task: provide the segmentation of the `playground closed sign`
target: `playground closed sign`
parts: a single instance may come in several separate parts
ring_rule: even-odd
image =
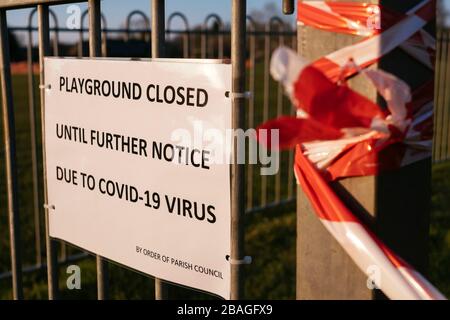
[[[48,188],[49,228],[51,237],[63,240],[111,260],[161,279],[213,293],[225,298],[230,298],[230,264],[226,257],[230,254],[230,170],[231,142],[224,137],[231,127],[231,100],[227,94],[231,89],[231,66],[220,62],[199,60],[185,61],[164,59],[148,61],[54,58],[45,58],[45,120],[46,172]]]

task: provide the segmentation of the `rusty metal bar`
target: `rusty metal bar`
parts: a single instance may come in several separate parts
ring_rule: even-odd
[[[447,47],[445,41],[445,31],[441,29],[437,29],[437,39],[436,62],[436,70],[437,70],[435,78],[436,82],[435,87],[435,107],[434,136],[433,143],[434,141],[433,158],[436,161],[441,161],[443,158],[443,149],[442,151],[443,143],[443,138],[444,134],[443,129],[444,102],[445,82],[445,62],[447,58]]]
[[[101,11],[100,0],[88,0],[89,24],[89,54],[91,58],[98,57],[102,57],[102,44],[101,37],[102,33],[101,28]],[[96,257],[97,285],[97,296],[99,300],[104,300],[108,299],[108,266],[107,262],[101,256],[97,255]]]
[[[281,83],[282,82],[278,82],[277,87],[277,107],[276,111],[277,117],[280,117],[283,113],[283,104],[284,96],[283,87]],[[275,202],[279,202],[281,199],[281,176],[282,170],[280,166],[280,169],[276,175],[275,178]],[[275,19],[272,21],[277,21],[278,23],[278,27],[280,31],[285,31],[286,27],[284,23],[281,19]],[[278,45],[283,47],[284,43],[284,36],[280,33],[278,37]],[[271,23],[268,24],[271,25]]]
[[[56,5],[63,4],[81,2],[78,0],[0,0],[0,8],[9,9],[15,9],[27,7],[32,7],[38,5]]]
[[[8,204],[9,231],[10,235],[10,249],[13,291],[13,298],[17,300],[23,298],[22,267],[20,240],[20,225],[18,199],[18,178],[16,158],[16,150],[15,127],[12,85],[8,34],[6,10],[0,9],[0,66],[1,78],[3,130],[5,151],[6,184]]]
[[[250,62],[249,71],[249,92],[253,93],[249,99],[248,104],[249,105],[248,112],[248,125],[249,129],[253,129],[255,126],[255,98],[254,100],[255,92],[255,85],[256,51],[256,36],[252,34],[248,33],[249,49],[249,58]],[[254,173],[254,164],[249,163],[247,170],[247,206],[246,204],[247,210],[253,207],[253,203]],[[254,31],[256,24],[250,16],[245,17],[249,23],[249,27],[247,31]],[[249,154],[249,159],[251,156]]]
[[[164,57],[165,35],[165,0],[151,0],[152,26],[151,34],[152,36],[151,42],[152,50],[152,58],[159,58]],[[162,279],[155,278],[155,299],[160,300],[164,300],[168,299],[168,285],[161,280]]]
[[[244,226],[245,204],[245,165],[237,162],[239,149],[234,154],[234,159],[232,167],[231,196],[231,259],[240,260],[244,258]],[[232,0],[231,52],[232,70],[232,92],[241,93],[245,91],[245,83],[246,37],[246,0]],[[242,265],[231,264],[231,299],[237,300],[242,298],[243,286]],[[245,129],[245,101],[242,99],[233,99],[233,129]],[[234,147],[237,148],[237,142],[234,140]]]
[[[164,49],[165,45],[165,0],[152,0],[152,28],[151,32],[152,38],[152,57],[155,58],[165,57]]]
[[[58,294],[58,272],[57,249],[57,242],[51,239],[49,233],[49,211],[46,207],[44,211],[45,217],[46,243],[47,272],[48,288],[48,295],[50,300],[56,299]],[[39,50],[40,84],[45,84],[44,65],[44,57],[50,55],[49,17],[49,9],[47,5],[38,5],[38,26]],[[44,88],[41,86],[41,108],[42,138],[43,178],[43,193],[44,203],[48,203],[48,198],[46,177],[47,175],[46,166],[45,143],[45,95]]]
[[[35,233],[36,265],[42,265],[41,238],[40,213],[41,209],[39,205],[40,193],[39,182],[38,184],[39,175],[37,162],[38,156],[37,144],[36,111],[35,93],[34,91],[35,85],[33,68],[32,45],[32,19],[37,10],[36,8],[30,12],[28,20],[28,26],[27,57],[27,71],[28,93],[29,116],[30,126],[31,156],[32,173],[33,195],[33,210]]]
[[[295,1],[293,0],[283,0],[282,6],[283,12],[284,14],[289,15],[294,13],[295,7]]]
[[[266,122],[269,118],[269,110],[270,88],[270,76],[269,72],[270,56],[270,37],[268,33],[264,36],[264,68],[263,91],[263,122]],[[260,207],[267,205],[267,176],[262,174],[261,179],[261,186]],[[265,30],[268,31],[270,29],[268,25],[266,25]]]
[[[289,158],[288,179],[288,184],[287,199],[292,199],[294,195],[295,190],[294,177],[294,171],[293,167],[294,163],[294,151],[290,149],[289,154]],[[291,49],[297,51],[297,39],[295,35],[293,35],[292,38],[292,45]],[[296,112],[296,109],[292,103],[290,103],[290,115],[295,116]]]
[[[443,140],[443,145],[441,149],[442,160],[450,160],[450,99],[450,93],[448,87],[448,82],[450,79],[450,63],[448,54],[450,53],[450,34],[449,30],[445,30],[445,45],[447,49],[447,54],[445,57],[445,68],[442,68],[441,72],[445,73],[444,80],[444,84],[445,88],[443,93],[445,94],[442,107],[443,109],[443,137],[442,142]]]

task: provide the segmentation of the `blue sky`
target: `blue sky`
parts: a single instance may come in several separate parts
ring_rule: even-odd
[[[201,23],[208,14],[213,13],[219,14],[225,22],[229,22],[231,14],[231,0],[166,0],[166,17],[173,12],[178,11],[184,13],[188,18],[191,25]],[[150,0],[102,0],[102,13],[107,17],[108,27],[117,28],[123,24],[127,14],[133,10],[138,9],[150,14]],[[278,9],[274,12],[278,15],[282,15],[281,8],[281,0],[247,0],[247,13],[249,14],[256,10],[263,10],[269,4],[274,4]],[[26,26],[30,9],[23,9],[19,10],[8,11],[8,26]],[[68,5],[51,6],[58,17],[60,26],[64,26],[68,15],[66,12]],[[78,4],[82,10],[86,10],[86,4]],[[174,19],[174,28],[178,27],[177,26]],[[66,36],[66,40],[70,40],[70,36]],[[36,17],[33,22],[36,26]],[[291,20],[294,21],[294,16]]]

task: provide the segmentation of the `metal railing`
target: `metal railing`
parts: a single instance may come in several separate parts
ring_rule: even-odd
[[[275,116],[294,112],[289,102],[283,97],[282,88],[271,80],[269,73],[270,55],[275,46],[282,44],[297,48],[296,31],[277,17],[272,18],[264,24],[257,23],[250,17],[246,17],[247,31],[243,29],[242,12],[245,8],[245,1],[233,0],[234,11],[231,31],[227,29],[219,15],[209,14],[200,26],[192,27],[186,16],[178,12],[171,14],[166,19],[150,19],[144,12],[133,11],[125,19],[125,28],[107,28],[107,18],[101,15],[98,0],[89,0],[90,13],[83,13],[83,20],[89,16],[88,28],[82,24],[80,29],[61,28],[49,5],[80,1],[56,0],[0,0],[0,61],[4,147],[5,193],[5,201],[0,204],[8,213],[9,243],[11,268],[0,265],[0,281],[11,279],[14,299],[23,298],[22,273],[47,270],[49,298],[53,299],[58,297],[57,273],[59,265],[85,258],[90,255],[63,246],[58,253],[57,242],[49,238],[47,215],[42,205],[46,198],[46,188],[40,179],[43,175],[40,168],[43,156],[40,148],[42,131],[39,121],[43,114],[43,94],[38,104],[35,90],[37,86],[33,72],[33,34],[38,33],[40,83],[44,83],[43,56],[60,54],[60,33],[77,33],[76,55],[83,56],[84,35],[89,32],[89,56],[109,56],[109,40],[118,39],[130,41],[132,35],[144,34],[143,41],[149,45],[147,53],[142,56],[164,56],[164,37],[167,43],[181,42],[180,58],[231,58],[234,64],[234,90],[241,92],[245,89],[254,93],[248,101],[240,101],[234,105],[234,110],[247,110],[236,117],[235,127],[252,128],[264,121]],[[31,182],[27,187],[32,195],[32,209],[27,213],[33,222],[22,226],[19,219],[19,196],[18,171],[16,161],[15,110],[13,100],[13,81],[9,52],[6,10],[38,6],[30,13],[28,26],[10,28],[14,32],[25,32],[27,44],[27,91],[30,133],[31,163],[29,167]],[[255,213],[279,208],[287,204],[295,204],[295,182],[292,170],[293,152],[282,155],[280,174],[273,177],[260,176],[256,166],[233,167],[239,178],[233,182],[233,217],[242,212]],[[436,162],[450,160],[450,99],[448,87],[450,76],[450,39],[448,30],[438,30],[436,71],[435,134],[433,158]],[[98,297],[102,299],[108,298],[108,274],[107,265],[101,257],[97,257]],[[33,233],[34,261],[23,266],[20,249],[22,241],[21,232],[26,230]],[[233,227],[233,260],[242,258],[242,222],[238,221]],[[153,16],[159,18],[164,16],[162,0],[152,1]],[[132,30],[130,21],[139,17],[144,20],[145,28]],[[167,298],[167,293],[162,283],[157,284],[156,298]],[[234,287],[238,287],[239,270],[233,269]],[[172,29],[175,18],[183,23],[182,29]],[[32,18],[37,13],[39,27],[32,27]],[[235,290],[232,297],[239,297],[239,292]],[[243,38],[248,47],[243,51]],[[5,252],[8,247],[0,247],[0,252]],[[1,231],[0,236],[6,238],[6,232]],[[54,26],[50,29],[50,17]],[[40,117],[36,115],[40,105]],[[46,250],[42,251],[44,241]],[[217,27],[211,31],[211,25]],[[244,192],[248,196],[243,199]]]
[[[243,33],[248,49],[236,55],[231,48],[237,45],[232,43],[233,31],[226,28],[220,16],[213,14],[207,15],[202,24],[193,28],[184,14],[176,11],[167,17],[166,28],[162,19],[151,19],[143,11],[133,11],[125,17],[125,28],[107,28],[107,18],[100,13],[99,1],[88,0],[90,13],[83,11],[79,30],[60,27],[57,18],[48,5],[75,1],[0,1],[2,29],[2,77],[3,107],[4,131],[7,161],[5,167],[8,183],[8,204],[12,268],[8,270],[1,266],[0,281],[10,278],[13,282],[14,298],[23,298],[22,273],[47,270],[49,299],[57,298],[57,273],[59,265],[90,256],[62,243],[61,250],[57,251],[57,242],[48,236],[48,221],[44,220],[46,228],[42,228],[41,218],[48,217],[41,203],[46,203],[46,192],[45,181],[39,181],[43,174],[39,160],[44,157],[40,144],[45,142],[40,139],[42,133],[36,113],[38,107],[35,91],[37,86],[33,72],[33,34],[38,33],[40,82],[43,83],[43,56],[60,54],[60,34],[67,33],[78,35],[78,42],[73,46],[77,56],[82,57],[86,33],[89,32],[89,55],[108,57],[110,40],[130,41],[132,35],[143,34],[143,41],[149,45],[149,51],[141,53],[144,58],[164,56],[164,37],[168,44],[181,44],[179,58],[213,58],[242,60],[241,68],[245,68],[245,89],[254,93],[245,103],[246,115],[234,127],[251,128],[272,117],[283,114],[291,114],[295,111],[283,95],[282,87],[271,80],[269,73],[270,56],[275,47],[282,44],[296,48],[296,32],[279,17],[273,17],[265,24],[257,23],[250,17],[246,17],[247,31]],[[17,169],[15,163],[14,111],[12,99],[12,80],[5,36],[7,32],[5,9],[38,5],[30,13],[27,26],[10,28],[12,32],[26,34],[27,86],[31,149],[31,162],[32,182],[29,187],[33,197],[32,224],[20,225],[18,215],[18,202]],[[293,152],[282,154],[281,171],[274,177],[259,176],[258,166],[247,165],[238,175],[245,175],[246,184],[242,178],[232,187],[240,190],[233,200],[235,204],[242,202],[246,213],[256,213],[275,209],[295,203],[293,165]],[[21,231],[34,232],[35,261],[23,267],[19,250],[21,241],[20,227],[29,229]],[[97,257],[98,299],[108,298],[108,275],[107,264],[101,257]],[[163,284],[156,280],[156,298],[167,298],[167,292]],[[154,17],[165,17],[157,1],[153,1],[156,7],[152,7]],[[131,21],[138,18],[142,19],[145,28],[133,29]],[[175,20],[179,20],[184,26],[180,29],[172,29]],[[33,16],[38,13],[38,27],[32,27]],[[233,250],[239,257],[243,254],[236,239],[237,246]],[[41,119],[43,115],[44,100],[41,94]],[[84,27],[84,20],[89,16],[89,27]],[[248,196],[243,200],[243,187]],[[50,28],[49,17],[54,21]],[[42,252],[45,241],[46,253]],[[243,210],[234,207],[234,212]],[[243,229],[241,224],[235,228]],[[234,30],[237,34],[243,30]],[[282,185],[285,178],[288,183]],[[262,83],[256,79],[263,79]]]
[[[434,134],[433,157],[433,162],[441,162],[450,160],[450,30],[442,28],[437,30],[436,66],[435,89],[435,117]]]

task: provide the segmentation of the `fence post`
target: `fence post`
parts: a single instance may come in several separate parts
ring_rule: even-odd
[[[151,32],[152,58],[161,58],[165,56],[165,51],[164,53],[165,47],[165,0],[152,0],[152,28]]]
[[[165,35],[165,0],[152,0],[151,3],[152,28],[151,33],[151,38],[152,58],[160,58],[164,57]],[[164,283],[161,279],[155,278],[155,300],[164,300],[168,299],[168,284]]]
[[[5,163],[7,188],[8,210],[9,224],[11,265],[13,288],[13,298],[17,300],[23,298],[22,267],[20,240],[20,225],[17,194],[18,190],[16,155],[15,126],[11,76],[8,31],[6,13],[6,9],[0,9],[0,62],[1,80],[2,98],[2,106],[3,128],[5,152]]]
[[[253,93],[249,99],[248,106],[248,124],[247,124],[250,129],[255,127],[255,101],[254,97],[255,87],[255,80],[256,58],[256,34],[255,36],[256,26],[254,20],[249,16],[247,16],[248,29],[251,33],[248,34],[248,38],[249,60],[250,64],[249,71],[249,81],[248,85],[249,91]],[[247,179],[246,183],[247,187],[246,194],[246,210],[249,210],[253,208],[253,196],[254,178],[253,165],[249,165],[247,168]]]
[[[89,20],[89,53],[91,58],[98,57],[102,57],[102,43],[101,38],[102,34],[101,29],[101,9],[100,0],[89,0],[88,4]],[[104,300],[108,299],[108,283],[109,273],[107,261],[100,256],[96,254],[97,285],[97,296],[99,300]]]
[[[33,188],[33,209],[35,229],[36,264],[40,266],[42,265],[41,235],[40,231],[41,229],[40,225],[41,209],[39,201],[40,201],[39,174],[38,165],[37,161],[38,157],[36,121],[35,85],[33,66],[33,46],[32,19],[37,11],[36,7],[30,13],[28,17],[27,48],[27,66],[28,96],[30,129],[31,153],[32,180]]]
[[[243,259],[244,251],[244,222],[243,220],[245,212],[245,165],[237,163],[238,156],[237,141],[234,139],[234,150],[231,179],[231,259],[236,260],[234,261]],[[231,46],[232,76],[232,92],[241,93],[245,91],[245,79],[246,39],[246,0],[232,0]],[[242,269],[241,265],[231,264],[231,299],[236,300],[241,299],[243,295],[243,282]],[[246,101],[242,99],[233,99],[233,129],[245,129],[245,109]]]
[[[389,247],[421,272],[426,271],[431,177],[431,161],[427,159],[402,168],[396,171],[375,176],[348,178],[333,183],[333,187],[349,208],[369,226]],[[374,299],[384,297],[377,291],[369,290],[366,276],[357,267],[340,246],[317,219],[303,191],[298,187],[297,224],[297,299]],[[360,40],[360,37],[355,37],[317,30],[306,26],[298,26],[298,48],[300,53],[310,59],[314,59]],[[378,67],[405,79],[414,88],[421,84],[430,74],[410,57],[399,50],[394,50],[379,62]],[[379,0],[374,2],[399,12],[405,12],[419,1]],[[376,100],[376,91],[362,78],[358,77],[350,82],[352,87]]]
[[[283,0],[282,5],[283,9],[283,13],[288,15],[293,13],[295,9],[295,1],[293,0]]]
[[[52,240],[49,235],[49,221],[48,217],[49,213],[48,207],[43,210],[45,215],[46,249],[47,269],[48,291],[49,299],[53,300],[57,298],[58,290],[58,272],[57,249],[57,245],[56,241]],[[44,57],[50,55],[49,17],[49,10],[48,5],[38,5],[38,26],[39,48],[40,85],[45,84],[44,69]],[[41,104],[42,142],[43,176],[43,193],[44,203],[48,204],[48,198],[46,176],[47,178],[46,169],[45,140],[45,98],[44,89],[42,86],[40,90]]]

